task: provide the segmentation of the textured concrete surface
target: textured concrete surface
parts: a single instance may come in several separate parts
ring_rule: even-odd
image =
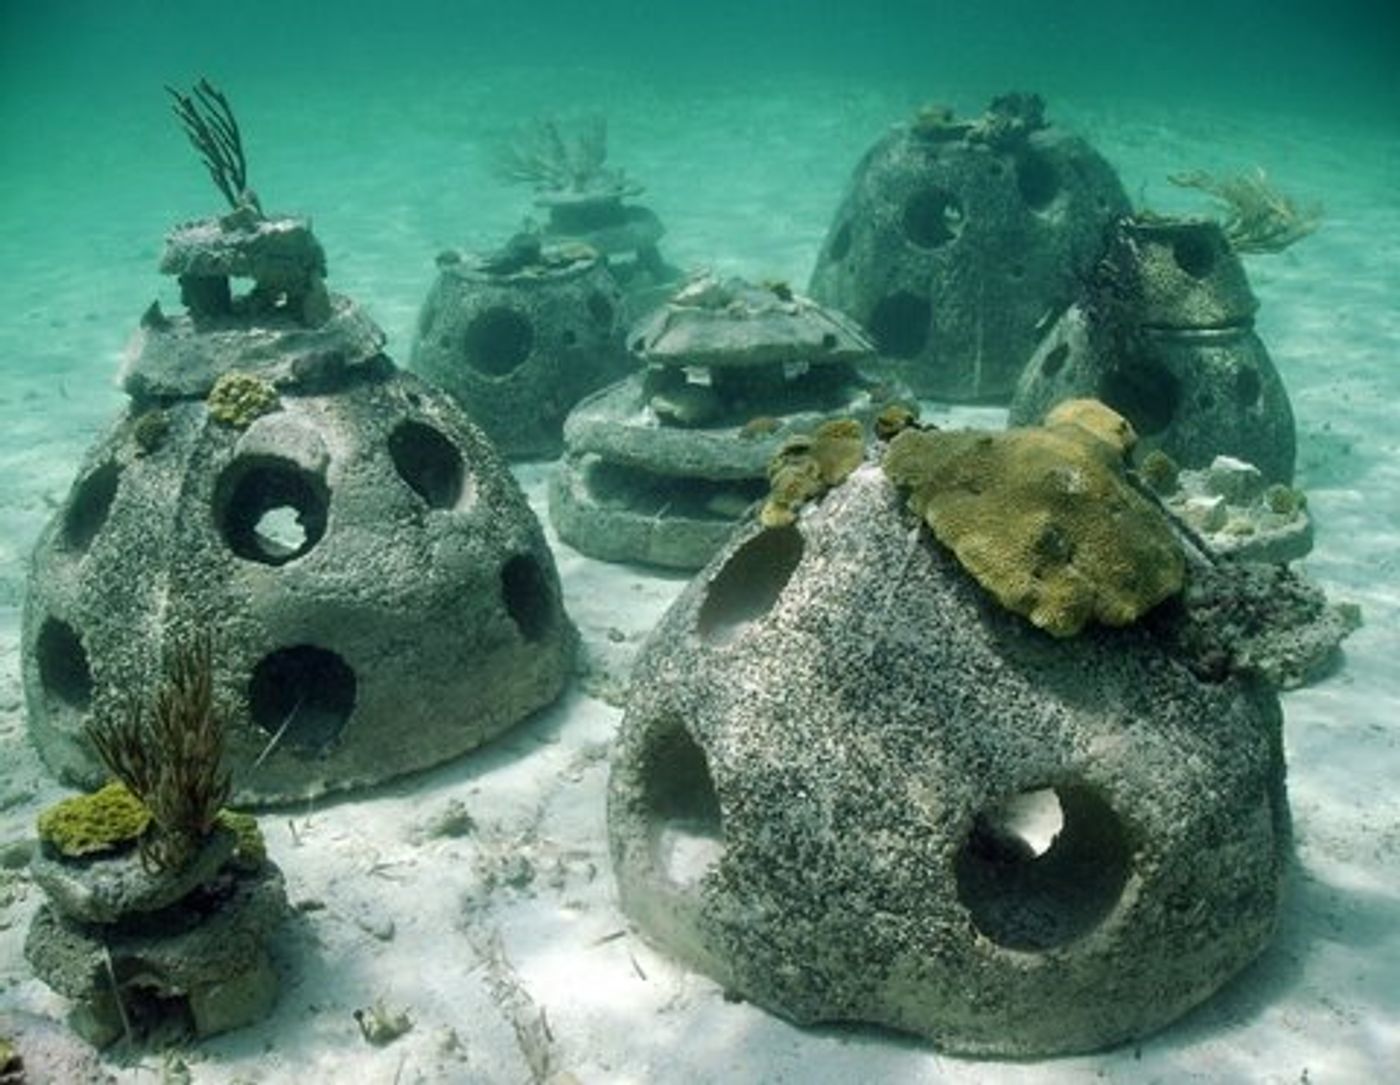
[[[1255,302],[1238,256],[1230,250],[1218,225],[1205,221],[1126,222],[1116,227],[1108,256],[1090,290],[1061,316],[1034,352],[1018,380],[1010,408],[1010,424],[1035,424],[1061,400],[1087,396],[1098,398],[1128,418],[1140,437],[1139,456],[1159,448],[1185,468],[1203,469],[1222,453],[1256,465],[1267,482],[1289,483],[1293,479],[1296,443],[1293,412],[1284,384],[1254,326]]]
[[[853,316],[872,333],[885,371],[906,383],[923,398],[1006,403],[1018,376],[1051,321],[1075,297],[1078,280],[1099,256],[1105,225],[1130,207],[1114,170],[1087,142],[1034,116],[1004,132],[994,108],[980,120],[929,124],[920,120],[896,125],[864,154],[856,168],[820,251],[810,285],[812,296]]]
[[[410,366],[453,396],[507,457],[550,458],[562,449],[562,429],[566,413],[585,395],[622,377],[632,367],[622,344],[628,315],[621,288],[596,254],[571,256],[558,249],[547,249],[520,265],[494,266],[490,260],[450,253],[439,258],[439,274],[421,310]]]
[[[621,903],[646,937],[739,995],[800,1023],[859,1020],[915,1032],[954,1052],[1028,1057],[1090,1050],[1146,1035],[1208,997],[1264,948],[1275,926],[1289,830],[1277,700],[1263,684],[1232,677],[1202,682],[1148,628],[1098,629],[1057,641],[997,605],[917,525],[880,469],[868,465],[786,529],[741,531],[688,588],[657,629],[637,666],[610,782],[609,832]]]
[[[202,628],[213,634],[216,697],[227,718],[227,757],[238,802],[286,801],[380,781],[448,759],[480,744],[556,698],[571,670],[575,636],[562,609],[557,575],[539,523],[491,443],[447,396],[378,355],[353,365],[281,366],[284,339],[266,337],[268,324],[300,342],[301,327],[286,319],[232,314],[207,329],[187,316],[142,328],[126,383],[143,391],[90,449],[33,554],[25,611],[23,662],[29,730],[45,761],[64,780],[95,787],[105,776],[82,732],[88,719],[122,711],[155,688],[172,643]],[[239,427],[215,420],[197,387],[165,383],[172,337],[199,356],[198,373],[241,373],[251,343],[265,348],[272,368],[254,374],[277,391],[276,408]],[[336,297],[332,309],[348,315],[338,339],[330,322],[315,329],[318,357],[345,360],[366,343],[353,303]]]
[[[178,902],[158,911],[135,913],[98,926],[64,916],[53,901],[38,908],[26,938],[25,955],[39,978],[72,1001],[69,1024],[89,1042],[102,1047],[123,1035],[129,1026],[139,1035],[159,1026],[164,1018],[186,1012],[196,1036],[208,1036],[257,1021],[270,1012],[277,995],[277,979],[264,946],[275,927],[286,918],[288,907],[281,871],[266,861],[254,872],[225,871]]]

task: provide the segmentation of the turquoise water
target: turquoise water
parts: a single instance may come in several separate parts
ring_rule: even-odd
[[[1235,173],[1262,164],[1283,190],[1326,205],[1324,228],[1285,254],[1249,263],[1263,336],[1289,388],[1299,427],[1299,479],[1318,521],[1318,543],[1305,568],[1336,597],[1360,601],[1367,616],[1338,677],[1284,699],[1300,868],[1276,950],[1204,1010],[1134,1051],[1026,1068],[967,1065],[885,1036],[806,1034],[721,997],[653,955],[638,962],[586,948],[622,924],[607,895],[608,873],[524,900],[498,918],[519,971],[544,1002],[578,1081],[1300,1081],[1364,1081],[1400,1056],[1400,751],[1400,567],[1400,24],[1394,2],[1012,3],[522,3],[23,2],[0,0],[0,749],[4,840],[25,835],[35,810],[60,794],[24,743],[16,627],[26,555],[69,484],[81,454],[122,402],[111,378],[125,343],[152,297],[178,308],[175,288],[155,272],[163,235],[173,223],[219,211],[221,202],[171,116],[161,85],[210,77],[231,95],[246,134],[251,182],[268,210],[310,214],[329,258],[331,288],[358,299],[389,333],[389,351],[403,363],[438,250],[497,246],[530,210],[529,195],[492,175],[491,148],[524,120],[607,116],[611,159],[647,185],[646,200],[668,226],[663,252],[675,263],[804,283],[854,162],[887,127],[929,100],[972,114],[1007,88],[1039,90],[1052,119],[1084,134],[1114,163],[1139,206],[1200,209],[1165,177],[1186,168]],[[517,1080],[490,1060],[504,1026],[455,1018],[474,967],[467,950],[445,978],[432,966],[455,917],[424,903],[421,923],[401,918],[440,876],[423,869],[384,889],[364,872],[384,857],[409,859],[403,835],[419,809],[461,789],[495,809],[501,840],[521,840],[540,800],[547,843],[601,863],[601,790],[615,710],[579,695],[519,741],[531,759],[504,753],[417,780],[410,789],[341,804],[289,836],[276,818],[272,846],[302,899],[330,900],[333,916],[385,908],[401,916],[395,942],[368,941],[348,923],[282,949],[297,975],[275,1020],[212,1044],[195,1080],[395,1080]],[[586,643],[603,652],[619,628],[633,644],[680,585],[675,579],[604,567],[557,548],[565,591]],[[0,898],[0,1006],[61,1010],[30,978],[19,948],[37,892],[9,880]],[[344,1028],[349,1007],[383,992],[414,1005],[421,1025],[403,1048],[369,1049]],[[436,1053],[434,1036],[451,1025],[478,1054],[460,1064]],[[545,466],[517,471],[538,507]]]

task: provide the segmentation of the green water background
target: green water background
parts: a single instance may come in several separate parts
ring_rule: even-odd
[[[503,183],[492,171],[493,149],[531,118],[608,117],[611,160],[646,185],[645,200],[669,227],[662,251],[673,263],[805,283],[841,192],[859,155],[891,124],[931,100],[976,114],[993,94],[1019,88],[1043,93],[1051,119],[1083,133],[1112,161],[1139,206],[1202,211],[1201,200],[1166,183],[1168,173],[1195,167],[1229,173],[1264,165],[1287,192],[1326,204],[1327,228],[1282,259],[1250,266],[1264,330],[1299,408],[1303,483],[1331,482],[1308,464],[1337,465],[1330,418],[1307,411],[1309,396],[1331,405],[1343,394],[1330,381],[1310,383],[1336,346],[1364,355],[1395,339],[1400,273],[1383,239],[1400,216],[1400,9],[1395,0],[1190,0],[1169,4],[1012,0],[1006,4],[773,2],[596,0],[593,4],[424,0],[378,3],[170,0],[0,0],[0,476],[0,605],[19,602],[25,554],[70,480],[82,451],[121,406],[112,377],[137,318],[154,297],[177,309],[175,285],[155,272],[163,236],[174,223],[220,211],[222,202],[172,116],[162,87],[208,76],[229,92],[245,131],[251,181],[269,212],[310,214],[329,258],[331,287],[360,301],[388,332],[390,354],[404,363],[437,251],[496,247],[531,213],[530,192]],[[1371,370],[1351,371],[1359,397],[1376,395]],[[1341,287],[1346,291],[1323,302],[1318,286]]]

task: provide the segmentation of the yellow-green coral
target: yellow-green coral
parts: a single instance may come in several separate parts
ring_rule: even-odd
[[[1098,400],[1087,398],[1065,400],[1054,407],[1045,418],[1043,425],[1049,429],[1067,425],[1074,426],[1106,444],[1116,454],[1122,456],[1130,452],[1136,443],[1137,435],[1128,420]]]
[[[915,425],[919,416],[919,408],[917,404],[910,405],[899,402],[893,402],[884,407],[876,417],[874,427],[876,437],[882,441],[888,441],[901,431]]]
[[[1070,636],[1093,619],[1108,625],[1126,625],[1182,587],[1185,561],[1165,516],[1126,482],[1120,445],[1104,438],[1118,428],[1080,424],[1095,412],[1080,412],[1077,421],[996,433],[904,430],[888,446],[882,466],[893,482],[911,491],[910,504],[978,582],[1003,605],[1055,636]]]
[[[768,469],[770,492],[760,511],[760,520],[764,527],[772,528],[787,526],[795,521],[797,510],[807,501],[820,495],[823,491],[820,469],[810,452],[811,440],[804,435],[788,439],[770,463]]]
[[[267,381],[250,373],[231,371],[220,376],[210,390],[206,402],[210,414],[216,421],[238,429],[246,428],[257,418],[275,409],[279,401],[276,389]]]
[[[1292,519],[1306,506],[1306,497],[1303,492],[1283,484],[1276,483],[1269,486],[1264,493],[1264,501],[1271,512]]]
[[[168,437],[171,426],[167,412],[159,408],[152,408],[143,412],[133,420],[132,433],[139,455],[147,455],[158,451]]]
[[[1138,465],[1137,472],[1142,481],[1155,493],[1163,497],[1175,494],[1179,488],[1179,467],[1169,455],[1159,449],[1154,449],[1146,454]]]
[[[785,442],[769,465],[770,493],[760,512],[760,521],[766,527],[782,527],[793,523],[802,504],[820,496],[828,489],[840,483],[863,461],[864,439],[860,424],[852,419],[834,419],[820,424],[813,434],[793,436]]]
[[[260,868],[267,859],[265,839],[255,817],[249,814],[224,808],[216,815],[215,823],[234,833],[237,839],[233,856],[234,864],[242,869],[251,871]]]
[[[79,857],[117,850],[138,840],[150,824],[151,812],[123,783],[114,780],[95,792],[62,800],[38,815],[37,830],[39,839],[64,856]]]
[[[864,456],[864,439],[860,423],[853,419],[843,418],[822,422],[814,432],[811,453],[819,468],[822,481],[829,487],[838,485],[861,464]]]

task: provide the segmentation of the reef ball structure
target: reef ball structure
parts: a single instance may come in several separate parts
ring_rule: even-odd
[[[1124,218],[1110,231],[1104,257],[1086,281],[1086,290],[1048,332],[1020,376],[1010,408],[1011,425],[1034,424],[1063,399],[1093,396],[1128,418],[1141,439],[1140,452],[1163,451],[1183,468],[1205,469],[1221,454],[1256,465],[1266,483],[1291,484],[1295,459],[1294,419],[1286,389],[1253,325],[1257,306],[1240,259],[1217,222],[1152,217]]]
[[[787,527],[742,529],[685,591],[651,638],[636,669],[610,778],[609,835],[622,906],[647,937],[736,994],[798,1022],[862,1021],[917,1033],[950,1052],[1030,1058],[1091,1050],[1148,1034],[1200,1003],[1261,952],[1275,927],[1289,827],[1277,698],[1262,684],[1231,675],[1200,681],[1143,622],[1119,630],[1088,626],[1075,639],[1054,639],[998,605],[931,539],[882,470],[868,463]]]
[[[438,257],[439,275],[420,313],[411,367],[454,396],[505,455],[514,458],[551,458],[563,448],[563,420],[572,406],[589,393],[625,375],[632,366],[624,348],[625,313],[622,291],[596,252],[584,246],[544,247],[531,235],[519,235],[503,251],[484,258],[449,252]]]
[[[226,755],[236,802],[283,801],[369,784],[444,761],[489,739],[557,697],[570,671],[575,641],[540,525],[494,448],[448,397],[395,367],[382,351],[383,335],[350,299],[327,294],[318,316],[284,299],[313,296],[318,275],[304,291],[261,268],[262,235],[291,232],[247,207],[178,229],[169,240],[165,266],[181,274],[192,312],[171,318],[151,307],[134,342],[123,378],[130,406],[87,454],[70,491],[38,542],[28,585],[21,645],[29,727],[44,760],[63,779],[93,788],[105,777],[82,728],[88,720],[119,714],[157,685],[169,646],[201,630],[212,635],[214,696],[226,714]],[[202,282],[207,248],[244,250],[254,291],[234,298],[227,287],[228,260],[213,266],[214,287]],[[206,397],[232,374],[241,377],[216,414]],[[320,266],[309,230],[301,230],[309,269]]]
[[[1051,322],[1077,296],[1079,279],[1099,258],[1105,226],[1130,207],[1113,168],[1082,139],[1044,122],[1041,100],[1033,95],[1013,94],[995,99],[983,118],[959,122],[948,111],[928,106],[910,122],[897,125],[863,156],[835,215],[810,282],[812,297],[847,312],[870,331],[887,371],[923,397],[1006,403],[1020,371]]]
[[[631,350],[642,365],[641,371],[584,399],[570,414],[564,426],[566,453],[550,484],[550,518],[561,539],[594,558],[694,569],[704,566],[755,502],[766,496],[768,464],[786,443],[838,415],[868,422],[899,390],[862,374],[859,365],[871,357],[870,343],[850,319],[792,292],[783,282],[763,285],[705,275],[693,280],[633,328]]]

